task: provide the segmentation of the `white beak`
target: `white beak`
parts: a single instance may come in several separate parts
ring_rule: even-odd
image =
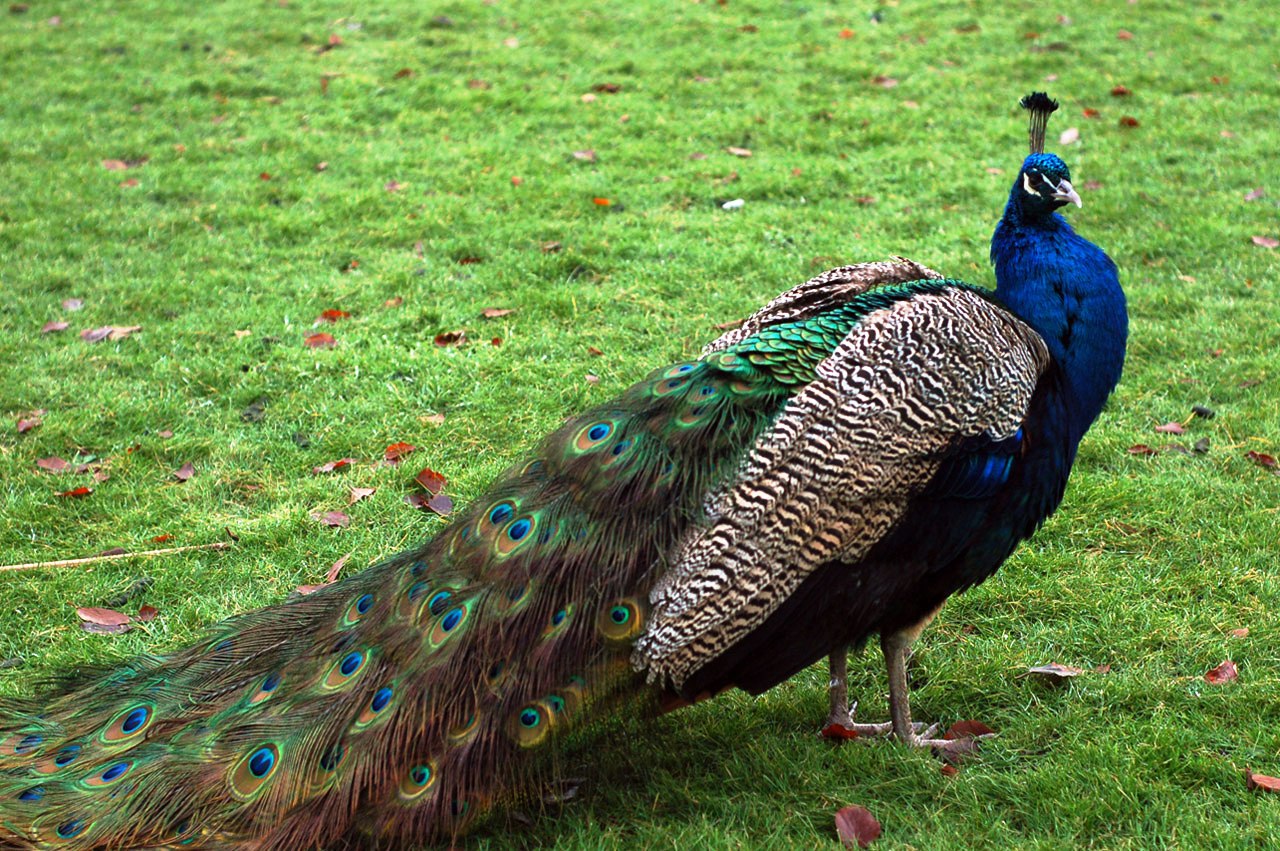
[[[1056,200],[1066,201],[1074,204],[1078,207],[1082,207],[1082,201],[1070,182],[1066,179],[1062,179],[1058,184],[1052,196]]]

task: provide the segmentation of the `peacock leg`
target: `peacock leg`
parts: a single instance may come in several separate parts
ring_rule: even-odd
[[[829,682],[829,716],[821,731],[821,735],[827,738],[840,739],[862,736],[884,736],[893,732],[892,722],[872,723],[856,723],[853,719],[857,705],[855,700],[851,706],[848,697],[847,669],[848,665],[848,645],[843,645],[832,653],[829,658],[830,677]],[[917,733],[924,725],[916,725]]]

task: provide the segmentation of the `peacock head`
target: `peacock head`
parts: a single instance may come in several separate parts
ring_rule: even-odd
[[[1068,167],[1058,156],[1043,151],[1048,118],[1059,107],[1058,103],[1042,92],[1033,92],[1020,100],[1019,105],[1030,114],[1029,137],[1030,154],[1025,160],[1011,191],[1009,211],[1016,211],[1025,219],[1037,219],[1051,215],[1054,211],[1070,203],[1082,206],[1081,199],[1072,186]]]
[[[1025,216],[1047,215],[1072,202],[1077,206],[1082,206],[1081,200],[1071,183],[1069,169],[1065,162],[1054,154],[1040,152],[1029,155],[1025,160],[1012,190],[1019,202],[1018,206]]]

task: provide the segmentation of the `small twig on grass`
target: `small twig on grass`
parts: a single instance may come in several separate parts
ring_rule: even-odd
[[[195,550],[222,550],[232,546],[231,542],[215,542],[211,543],[133,552],[117,553],[64,560],[8,565],[0,565],[0,571],[9,571],[31,569],[73,566],[109,560],[166,555]]]

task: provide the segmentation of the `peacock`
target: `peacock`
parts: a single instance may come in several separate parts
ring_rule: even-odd
[[[220,623],[199,644],[73,680],[36,699],[0,702],[0,849],[287,849],[416,847],[457,837],[493,808],[537,795],[554,774],[557,744],[610,713],[663,713],[734,687],[759,694],[826,655],[842,664],[844,648],[880,634],[889,670],[891,723],[867,726],[914,744],[927,743],[910,719],[903,665],[905,650],[949,595],[984,580],[1060,503],[1078,444],[1120,378],[1127,332],[1125,302],[1114,263],[1055,212],[1078,199],[1064,161],[1042,149],[1046,121],[1056,104],[1037,92],[1022,101],[1031,114],[1031,151],[1018,173],[990,247],[997,283],[993,294],[902,258],[834,268],[780,295],[690,360],[661,367],[614,399],[566,422],[430,541],[307,596]]]

